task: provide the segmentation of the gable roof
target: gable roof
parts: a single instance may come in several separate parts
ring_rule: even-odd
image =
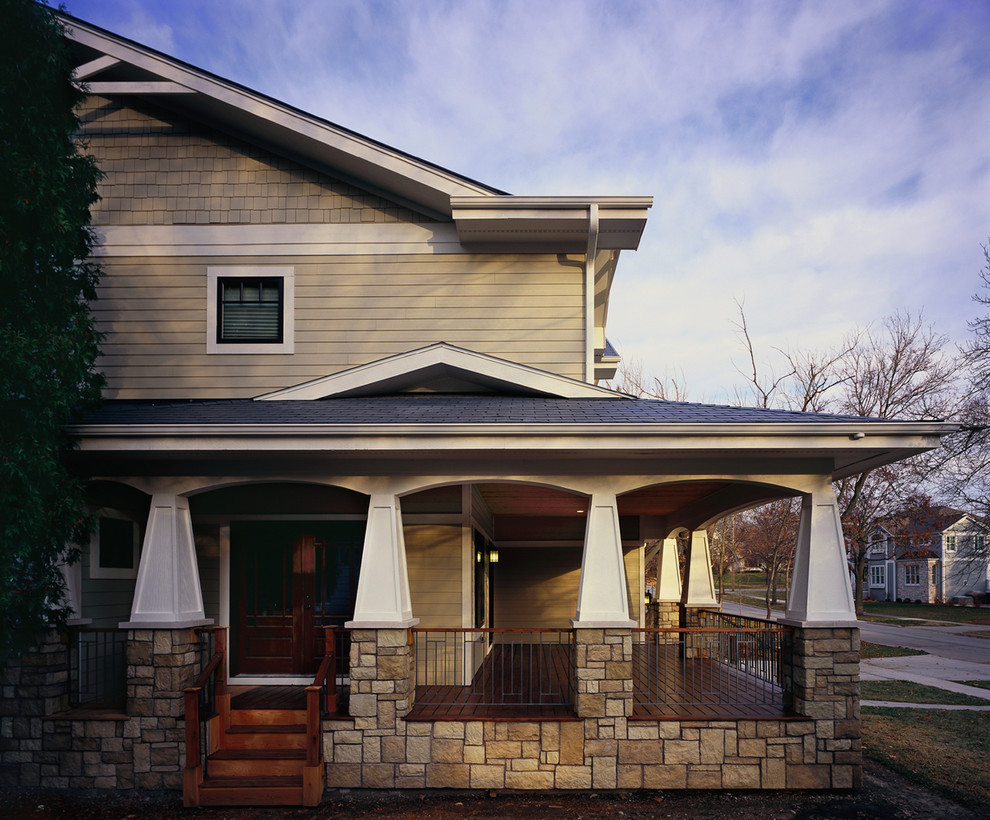
[[[495,393],[563,398],[592,398],[631,399],[623,394],[514,362],[440,342],[425,347],[402,353],[257,397],[261,401],[323,399],[327,398],[384,395],[414,391],[440,393]]]
[[[504,192],[401,151],[113,33],[59,11],[76,64],[75,76],[94,95],[153,95],[157,103],[191,119],[207,122],[218,129],[295,158],[318,169],[331,168],[338,177],[434,217],[449,218],[449,196],[496,195]]]
[[[236,137],[285,156],[439,221],[455,221],[462,244],[478,251],[487,247],[576,252],[637,248],[652,197],[518,197],[416,157],[59,11],[75,63],[74,77],[92,94],[154,96],[156,103],[191,120],[199,120]]]

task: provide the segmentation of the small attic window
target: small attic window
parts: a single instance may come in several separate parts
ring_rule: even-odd
[[[217,343],[270,342],[281,343],[283,339],[283,280],[279,277],[223,277],[218,280],[218,302]]]
[[[293,289],[294,277],[292,268],[257,266],[233,266],[208,268],[207,307],[207,352],[221,354],[284,354],[293,352]]]

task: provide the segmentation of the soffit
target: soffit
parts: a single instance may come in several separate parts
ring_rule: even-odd
[[[490,196],[451,196],[451,210],[461,244],[473,250],[553,251],[582,254],[587,251],[592,229],[591,205],[597,206],[596,247],[600,251],[637,249],[653,202],[652,197],[522,197]]]

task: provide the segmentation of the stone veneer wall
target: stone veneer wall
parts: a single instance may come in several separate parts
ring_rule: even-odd
[[[352,634],[350,718],[323,722],[328,787],[536,789],[736,788],[857,788],[861,783],[859,700],[859,636],[857,628],[795,628],[792,674],[798,719],[673,721],[632,720],[632,632],[627,629],[577,629],[575,667],[577,717],[572,720],[526,721],[406,721],[415,695],[412,632],[403,629],[355,630]],[[128,634],[128,716],[113,720],[77,720],[50,714],[64,708],[67,673],[65,644],[55,636],[4,675],[0,741],[3,785],[97,788],[181,789],[183,689],[191,683],[198,666],[195,632],[187,630],[137,630]]]
[[[356,630],[352,647],[352,719],[326,721],[327,787],[537,789],[738,788],[855,788],[861,784],[858,663],[859,645],[858,628],[795,628],[794,687],[798,719],[699,721],[632,721],[631,632],[627,629],[577,629],[575,668],[577,719],[541,721],[404,721],[414,696],[411,634],[394,630]]]
[[[133,630],[128,633],[127,662],[127,714],[92,719],[68,712],[68,652],[66,636],[53,633],[44,638],[37,649],[16,664],[11,664],[3,677],[0,708],[0,784],[10,787],[141,789],[182,789],[182,745],[184,740],[183,689],[193,683],[199,664],[197,637],[192,629],[172,630]]]

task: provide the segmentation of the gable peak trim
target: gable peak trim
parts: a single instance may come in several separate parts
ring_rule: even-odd
[[[513,392],[561,398],[598,398],[629,399],[624,394],[532,367],[441,342],[398,354],[323,377],[256,397],[255,401],[306,400],[380,394],[402,389],[416,383],[418,375],[426,379],[442,375],[476,383],[500,392]]]

